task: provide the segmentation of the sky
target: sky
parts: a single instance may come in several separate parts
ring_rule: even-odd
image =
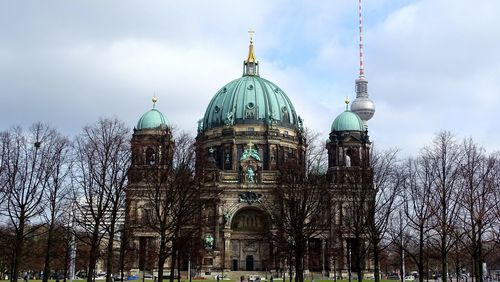
[[[151,99],[154,94],[158,97],[157,107],[177,129],[195,133],[197,125],[213,95],[228,82],[242,76],[242,63],[248,52],[248,28],[255,30],[254,40],[256,57],[260,62],[260,75],[280,86],[290,98],[306,126],[328,138],[331,123],[344,109],[344,97],[355,98],[354,82],[358,75],[359,62],[358,39],[358,0],[287,1],[283,0],[228,1],[130,1],[126,0],[34,1],[2,1],[0,5],[0,131],[18,125],[26,127],[37,121],[47,122],[68,136],[76,136],[85,125],[92,124],[100,117],[117,117],[132,129],[141,115],[152,107]],[[441,130],[450,130],[459,138],[470,137],[489,151],[500,150],[500,16],[500,0],[363,0],[365,70],[369,94],[376,107],[376,113],[369,123],[369,136],[377,148],[386,149],[395,147],[405,154],[415,154]]]

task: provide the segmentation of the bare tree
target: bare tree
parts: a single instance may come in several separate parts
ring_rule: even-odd
[[[10,224],[14,228],[15,237],[13,244],[11,275],[11,281],[17,281],[19,267],[24,249],[25,239],[32,235],[34,228],[29,228],[29,222],[36,219],[41,213],[43,208],[41,204],[45,190],[49,183],[49,178],[53,169],[53,156],[54,152],[53,147],[56,139],[58,135],[55,130],[42,123],[35,123],[30,128],[28,132],[24,132],[20,127],[17,127],[5,132],[1,133],[2,149],[2,163],[1,176],[3,189],[5,197],[2,210],[7,217]]]
[[[406,236],[411,241],[403,247],[405,251],[415,263],[417,267],[419,275],[419,281],[423,282],[424,276],[424,260],[425,256],[424,249],[427,242],[428,231],[432,228],[431,219],[434,211],[431,205],[432,201],[432,192],[433,178],[431,172],[431,168],[429,160],[424,157],[420,157],[416,159],[408,158],[404,166],[402,172],[405,176],[402,195],[404,200],[403,208],[405,217],[408,223],[407,228],[411,229],[410,233],[415,232],[417,236]]]
[[[176,140],[176,145],[172,148],[167,148],[163,147],[163,150],[170,151],[172,159],[168,159],[169,154],[163,154],[167,159],[161,159],[153,164],[146,172],[146,182],[148,185],[143,193],[146,201],[144,212],[145,216],[145,223],[148,228],[158,234],[159,238],[158,258],[157,262],[158,276],[158,282],[163,281],[164,265],[168,258],[172,256],[170,268],[170,281],[174,280],[174,270],[176,265],[177,253],[187,230],[194,230],[193,219],[201,207],[199,200],[199,190],[194,178],[194,141],[192,137],[186,133],[181,133]],[[158,144],[165,144],[165,142],[158,142]],[[161,149],[157,148],[158,153]]]
[[[70,171],[71,164],[70,155],[70,144],[68,139],[60,135],[56,135],[53,142],[53,146],[51,146],[52,165],[52,169],[49,175],[47,187],[44,196],[44,200],[46,208],[43,211],[43,215],[47,228],[47,236],[45,253],[43,282],[47,282],[49,279],[49,273],[51,273],[51,262],[56,251],[54,248],[55,244],[56,229],[61,222],[65,212],[64,209],[68,207],[69,186],[66,179]]]
[[[362,168],[354,167],[347,171],[343,180],[343,184],[339,186],[339,192],[342,193],[341,204],[342,207],[340,216],[343,220],[342,225],[347,235],[347,248],[349,271],[349,279],[351,279],[351,271],[355,271],[359,282],[363,280],[363,268],[365,268],[364,262],[367,256],[370,252],[365,243],[370,240],[371,231],[375,233],[375,216],[374,212],[375,208],[376,192],[374,186],[372,170],[365,167]]]
[[[389,246],[390,242],[383,243],[390,221],[391,215],[395,209],[400,204],[398,201],[398,196],[403,185],[404,179],[404,175],[399,172],[399,162],[397,158],[397,149],[392,149],[380,152],[376,151],[372,152],[371,159],[371,163],[373,170],[373,178],[376,195],[374,203],[369,205],[370,209],[369,214],[373,214],[373,222],[369,226],[369,238],[373,247],[374,271],[376,281],[380,281],[380,254],[382,250]]]
[[[84,127],[82,132],[76,139],[74,174],[73,176],[78,189],[76,193],[77,223],[85,231],[80,240],[89,245],[89,257],[87,273],[87,281],[92,282],[102,239],[107,234],[114,233],[113,226],[116,222],[116,206],[120,205],[116,200],[125,181],[124,176],[127,169],[129,154],[129,131],[124,124],[116,119],[99,119],[95,124]],[[113,270],[109,268],[108,273]]]
[[[326,173],[328,166],[328,158],[322,134],[318,132],[316,132],[309,128],[305,128],[303,135],[307,143],[307,148],[305,157],[306,161],[306,171],[309,175],[311,173],[317,174]]]
[[[303,262],[306,252],[308,241],[312,238],[328,229],[328,221],[325,217],[324,212],[328,210],[328,183],[325,175],[317,175],[315,174],[307,175],[303,168],[296,162],[290,161],[280,168],[280,174],[277,181],[278,184],[270,196],[265,198],[262,204],[263,209],[267,211],[270,216],[271,225],[275,229],[266,234],[270,242],[284,253],[290,253],[290,263],[294,262],[296,274],[295,281],[303,282],[304,263]]]
[[[460,213],[460,220],[463,231],[459,238],[463,238],[463,242],[467,250],[473,259],[473,272],[477,281],[483,282],[484,276],[482,264],[485,256],[485,249],[484,240],[488,238],[493,238],[494,223],[499,219],[494,214],[496,204],[495,199],[495,192],[494,178],[496,173],[495,169],[500,161],[497,156],[493,155],[487,156],[484,149],[480,147],[470,139],[466,139],[463,143],[463,150],[465,159],[461,167],[461,175],[464,188],[459,199],[460,207],[465,212]]]
[[[463,161],[463,151],[457,143],[454,136],[450,132],[442,131],[437,134],[433,141],[432,145],[423,149],[422,154],[429,162],[431,170],[433,188],[432,199],[434,214],[434,219],[436,223],[434,228],[439,238],[439,246],[441,258],[441,270],[443,282],[448,282],[448,255],[455,242],[452,235],[456,226],[459,206],[459,200],[461,187],[460,174]]]

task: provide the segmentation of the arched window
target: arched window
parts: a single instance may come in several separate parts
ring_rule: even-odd
[[[146,164],[150,165],[152,166],[156,164],[156,157],[154,149],[150,148],[149,147],[146,151]]]

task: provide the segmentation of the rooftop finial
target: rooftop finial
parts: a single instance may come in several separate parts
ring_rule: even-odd
[[[359,43],[360,61],[359,77],[364,79],[364,65],[363,61],[364,61],[363,49],[363,45],[362,26],[362,0],[359,0]]]
[[[152,99],[153,104],[153,108],[155,108],[156,104],[158,99],[157,98],[155,94]]]
[[[253,35],[255,32],[251,27],[248,31],[248,32],[250,36],[250,43],[253,44]]]
[[[249,32],[250,38],[249,52],[248,57],[246,61],[248,63],[253,63],[257,61],[254,53],[253,38],[253,36],[255,32],[253,29],[249,29],[248,34]]]
[[[258,76],[259,75],[258,68],[258,62],[254,53],[253,36],[255,32],[253,29],[249,29],[248,33],[249,33],[250,37],[250,41],[248,57],[247,58],[244,62],[244,70],[243,75],[254,75]]]
[[[347,95],[344,101],[344,102],[346,105],[346,112],[348,110],[348,106],[350,102],[349,97],[348,99]]]

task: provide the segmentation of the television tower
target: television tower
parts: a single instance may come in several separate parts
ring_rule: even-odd
[[[365,77],[364,70],[364,59],[363,46],[362,23],[362,0],[359,0],[359,60],[359,77],[355,81],[356,99],[352,102],[351,107],[351,111],[355,113],[360,117],[363,122],[366,130],[368,128],[367,121],[371,119],[375,112],[375,106],[372,100],[368,98],[368,93],[367,86],[368,82]]]

